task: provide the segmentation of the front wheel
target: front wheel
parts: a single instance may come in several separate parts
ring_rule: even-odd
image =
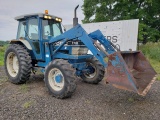
[[[72,67],[71,64],[69,64],[67,60],[60,59],[56,59],[49,63],[50,64],[46,67],[45,74],[45,80],[46,86],[48,89],[51,95],[57,98],[63,99],[64,98],[70,97],[74,92],[76,90],[75,75],[75,71]]]
[[[89,71],[88,73],[83,73],[81,76],[81,77],[85,83],[86,82],[92,84],[97,84],[103,79],[105,72],[104,66],[96,59],[94,58],[90,59],[87,59],[86,62],[87,66],[85,67],[90,70]]]

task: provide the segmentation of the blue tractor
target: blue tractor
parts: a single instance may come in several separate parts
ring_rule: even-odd
[[[76,80],[78,76],[85,82],[94,84],[98,84],[102,79],[106,80],[106,83],[112,83],[115,87],[136,92],[141,95],[145,95],[154,81],[156,73],[144,56],[140,51],[130,51],[122,52],[113,44],[108,40],[105,37],[99,30],[93,32],[89,34],[84,30],[80,24],[78,24],[78,19],[76,16],[76,10],[78,6],[75,9],[75,16],[73,20],[73,28],[67,31],[63,32],[62,26],[61,24],[62,20],[60,17],[49,15],[47,10],[43,15],[43,13],[31,14],[19,16],[15,18],[19,23],[17,37],[15,40],[11,40],[10,44],[6,51],[5,56],[5,65],[6,73],[10,81],[15,84],[20,84],[24,83],[29,80],[31,72],[39,68],[44,74],[44,81],[49,91],[54,97],[59,98],[65,98],[69,97],[73,94],[76,89]],[[93,54],[87,54],[89,49]]]

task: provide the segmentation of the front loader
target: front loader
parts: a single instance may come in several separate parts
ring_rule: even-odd
[[[88,34],[82,27],[78,22],[78,18],[76,16],[76,11],[78,5],[75,9],[75,16],[73,20],[73,28],[63,33],[61,22],[63,22],[61,18],[48,14],[48,11],[45,11],[45,14],[41,13],[24,15],[14,18],[19,21],[19,25],[17,35],[17,39],[11,40],[10,45],[7,49],[5,55],[5,69],[10,81],[15,84],[19,84],[24,83],[29,80],[30,74],[36,70],[36,69],[40,69],[44,74],[44,81],[48,90],[50,94],[57,98],[63,98],[70,97],[74,92],[76,88],[76,84],[75,80],[79,77],[85,82],[94,84],[98,84],[102,79],[118,88],[136,92],[141,95],[146,95],[152,84],[155,80],[156,73],[141,51],[131,51],[121,52],[117,47],[104,37],[104,35],[98,30]],[[87,54],[89,49],[93,54]]]

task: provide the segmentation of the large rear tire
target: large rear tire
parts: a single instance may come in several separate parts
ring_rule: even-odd
[[[69,64],[67,60],[60,59],[56,59],[56,60],[51,61],[47,67],[46,66],[45,73],[45,82],[46,86],[48,89],[51,95],[57,98],[59,98],[61,99],[70,97],[74,92],[76,90],[76,86],[75,79],[76,79],[75,74],[76,71],[74,69],[71,64]]]
[[[29,81],[29,79],[31,72],[32,65],[31,64],[31,58],[29,54],[25,48],[21,45],[17,44],[11,44],[7,49],[5,53],[5,57],[4,61],[5,65],[5,70],[8,77],[11,82],[15,84],[20,84],[25,83],[28,79]]]
[[[89,68],[91,72],[89,73],[83,73],[81,76],[82,80],[87,83],[93,84],[97,84],[103,79],[105,72],[104,66],[95,58],[91,58],[93,59],[87,59],[86,61],[88,70]]]

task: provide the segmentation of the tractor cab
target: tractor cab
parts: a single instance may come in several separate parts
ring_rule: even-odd
[[[31,49],[32,49],[31,53],[34,58],[34,59],[39,60],[44,60],[44,43],[50,41],[48,40],[52,37],[55,37],[61,34],[62,34],[62,29],[61,25],[62,19],[58,17],[51,15],[49,15],[47,10],[46,9],[45,14],[41,13],[30,14],[19,16],[15,18],[18,22],[19,20],[19,25],[17,35],[17,40],[22,40],[20,41],[26,40],[29,44]]]

